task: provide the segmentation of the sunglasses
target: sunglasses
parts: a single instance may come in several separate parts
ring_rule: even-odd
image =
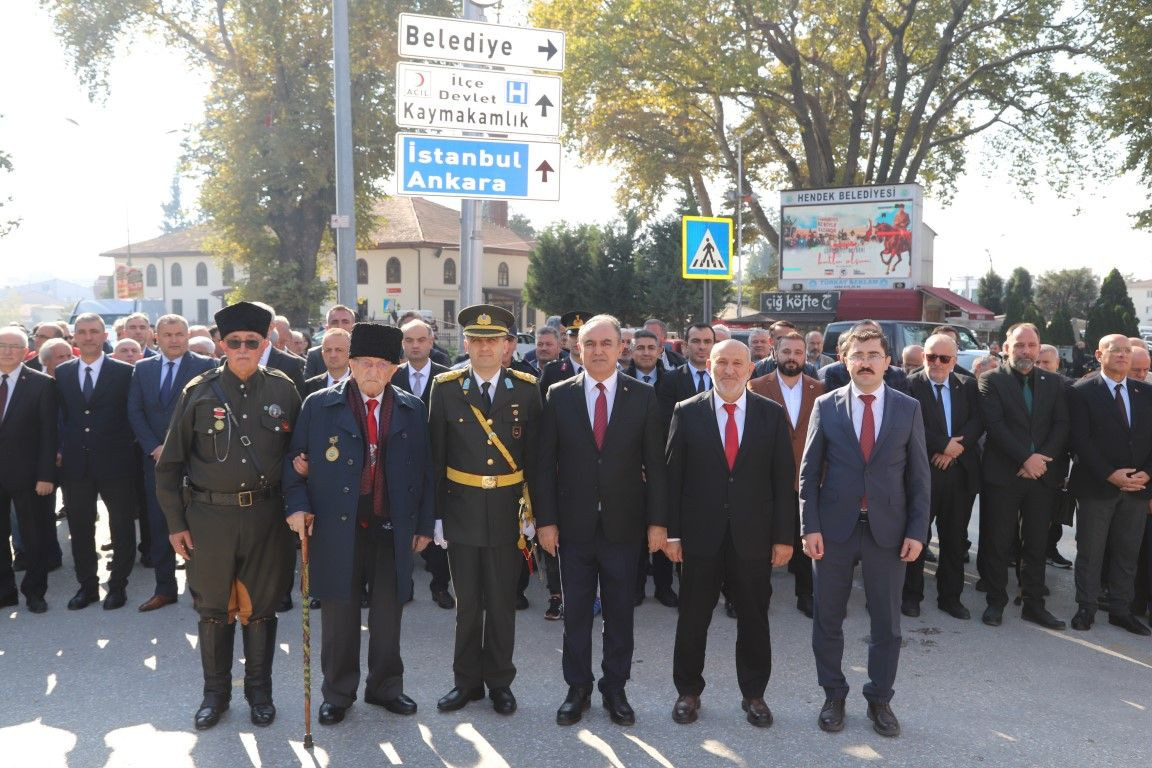
[[[260,345],[263,340],[255,339],[227,339],[223,341],[229,349],[236,350],[240,349],[243,346],[250,350],[256,350]]]
[[[928,362],[933,363],[938,361],[943,364],[949,364],[954,357],[950,355],[925,354],[925,358]]]

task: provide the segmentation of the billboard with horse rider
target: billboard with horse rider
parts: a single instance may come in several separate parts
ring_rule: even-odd
[[[784,191],[781,195],[780,284],[786,285],[818,280],[825,289],[835,281],[845,287],[876,287],[878,279],[903,284],[911,289],[918,274],[923,190],[916,184],[891,185]]]

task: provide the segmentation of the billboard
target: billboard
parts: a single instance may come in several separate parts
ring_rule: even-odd
[[[891,287],[898,282],[913,288],[919,272],[922,207],[922,189],[916,184],[785,191],[781,193],[780,285],[801,283],[806,288],[826,288]]]
[[[143,298],[144,290],[144,283],[141,270],[137,267],[122,264],[115,267],[115,298],[122,299],[138,299]]]

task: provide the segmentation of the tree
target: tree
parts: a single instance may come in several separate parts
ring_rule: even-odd
[[[318,255],[332,248],[328,230],[335,199],[330,0],[248,0],[242,3],[202,0],[173,3],[156,0],[40,0],[51,12],[77,72],[94,97],[107,92],[109,67],[124,42],[145,35],[159,37],[211,76],[204,121],[189,143],[187,162],[202,176],[200,207],[219,235],[207,244],[211,250],[245,266],[248,277],[233,295],[267,300],[296,324],[306,323],[333,287],[319,268]],[[378,183],[393,167],[393,103],[396,19],[401,10],[452,15],[451,0],[380,0],[351,4],[349,39],[352,82],[357,230],[366,237],[371,230],[371,206],[380,193]]]
[[[619,196],[653,212],[672,186],[691,191],[705,215],[712,214],[706,180],[722,174],[738,189],[807,188],[841,185],[920,182],[946,197],[964,169],[967,140],[987,131],[998,152],[1023,182],[1033,182],[1040,167],[1057,188],[1082,177],[1097,149],[1080,118],[1097,85],[1095,77],[1066,62],[1087,53],[1092,21],[1061,0],[1013,0],[992,4],[966,1],[883,3],[872,0],[794,0],[788,3],[723,0],[703,5],[693,0],[624,0],[599,4],[580,0],[535,0],[531,18],[536,24],[567,30],[565,97],[569,136],[588,158],[613,161],[623,168]],[[762,234],[776,241],[778,235],[760,201],[751,201],[751,213]],[[745,179],[736,180],[736,136],[744,135]]]
[[[535,248],[530,256],[530,263],[524,289],[525,301],[547,314],[559,314],[578,309],[597,311],[590,305],[593,298],[589,277],[592,273],[596,252],[604,235],[596,225],[570,225],[562,223],[547,228],[538,235]]]
[[[594,302],[586,307],[590,311],[604,312],[615,316],[626,325],[639,325],[647,317],[643,303],[642,282],[637,279],[637,262],[636,243],[640,224],[639,217],[633,213],[626,213],[622,219],[612,223],[603,229],[597,250],[593,257],[591,286],[594,286]]]
[[[1128,293],[1124,279],[1117,269],[1113,268],[1104,279],[1101,284],[1099,295],[1089,311],[1085,339],[1088,349],[1095,349],[1102,337],[1109,334],[1118,333],[1131,337],[1139,336],[1138,322],[1134,304]]]
[[[666,321],[671,329],[680,332],[688,323],[704,321],[711,322],[712,318],[702,318],[703,292],[708,281],[712,283],[714,311],[722,308],[731,296],[732,282],[721,280],[687,280],[682,277],[681,215],[695,215],[695,209],[688,204],[681,207],[682,211],[651,223],[643,233],[639,247],[639,270],[643,278],[643,314],[660,318]]]
[[[1085,318],[1098,293],[1098,283],[1089,266],[1080,268],[1046,272],[1037,278],[1035,286],[1035,301],[1043,314],[1055,320],[1059,313],[1067,317]]]
[[[977,288],[978,301],[983,306],[991,311],[994,315],[1003,313],[1004,281],[991,267],[988,272],[980,278]]]
[[[0,237],[4,237],[17,227],[20,223],[20,219],[11,219],[7,221],[0,220]],[[0,172],[11,173],[13,169],[13,165],[10,156],[5,152],[0,149]],[[0,210],[13,199],[9,197],[4,199],[0,199]]]
[[[755,313],[759,311],[761,293],[778,290],[779,284],[779,263],[776,248],[763,237],[754,242],[747,252],[748,267],[745,272],[744,290],[745,314]]]
[[[168,234],[185,229],[195,223],[188,215],[182,204],[180,180],[179,174],[174,174],[170,189],[170,198],[168,202],[161,205],[164,217],[161,223],[161,228],[164,233]]]
[[[1041,335],[1044,343],[1052,344],[1058,346],[1072,346],[1075,342],[1075,334],[1072,325],[1071,316],[1065,309],[1058,309],[1054,314]]]
[[[537,233],[529,218],[522,214],[517,213],[510,216],[508,222],[508,228],[526,240],[535,240]]]
[[[1046,325],[1043,314],[1036,304],[1034,298],[1032,278],[1028,270],[1022,267],[1017,267],[1012,273],[1005,285],[1003,304],[1004,316],[1002,328],[1005,332],[1013,325],[1020,322],[1027,322],[1035,324],[1038,329],[1044,329]]]

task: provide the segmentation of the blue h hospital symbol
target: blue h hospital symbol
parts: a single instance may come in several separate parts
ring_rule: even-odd
[[[522,81],[510,80],[506,82],[506,99],[509,104],[527,104],[528,100],[528,85],[527,81]]]

